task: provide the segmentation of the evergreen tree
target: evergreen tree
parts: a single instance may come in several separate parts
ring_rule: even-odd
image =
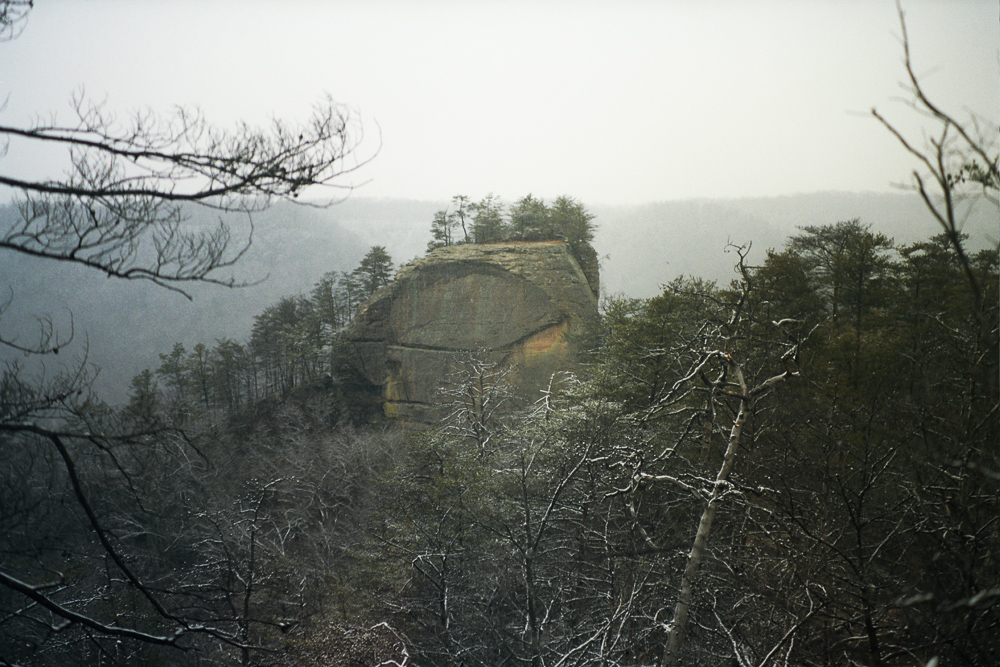
[[[475,204],[473,211],[472,234],[474,242],[478,244],[503,242],[507,237],[507,227],[503,215],[503,205],[499,198],[491,193]]]
[[[825,297],[833,321],[837,322],[845,309],[856,327],[860,327],[862,315],[876,303],[886,280],[890,263],[887,256],[893,249],[893,242],[883,235],[870,232],[868,225],[862,225],[858,218],[849,221],[821,227],[800,227],[802,233],[789,239],[788,249],[806,261],[810,267],[808,271],[819,293]]]
[[[392,258],[383,246],[373,246],[364,257],[353,273],[360,285],[363,299],[367,299],[380,288],[390,283],[392,278],[393,266]]]
[[[359,307],[367,297],[365,290],[356,271],[350,272],[343,271],[340,275],[337,285],[340,298],[346,311],[346,317],[345,324],[351,320]]]
[[[427,247],[428,252],[437,248],[453,245],[456,241],[454,237],[454,233],[458,225],[458,220],[456,215],[445,210],[435,212],[431,227],[432,240]]]
[[[560,196],[553,203],[549,209],[549,225],[552,234],[565,240],[576,253],[584,246],[592,243],[595,229],[594,221],[594,215],[588,212],[580,202],[568,196]]]
[[[519,200],[509,209],[508,215],[512,239],[524,241],[536,241],[551,238],[550,220],[549,211],[544,201],[529,194]]]
[[[467,243],[472,242],[470,235],[470,230],[471,224],[470,217],[474,209],[474,205],[466,195],[456,195],[452,198],[452,202],[454,209],[454,214],[462,231],[462,239],[458,242]]]
[[[160,395],[158,386],[152,371],[145,369],[133,378],[130,384],[129,399],[128,403],[123,410],[123,416],[134,423],[137,429],[148,427],[156,422],[160,407]]]

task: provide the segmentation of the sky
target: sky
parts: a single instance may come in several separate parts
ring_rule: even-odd
[[[571,0],[367,0],[363,1],[151,0],[38,0],[19,39],[0,45],[0,125],[25,126],[40,113],[70,120],[70,97],[81,90],[123,118],[137,108],[168,115],[176,105],[198,106],[215,125],[266,124],[271,117],[306,120],[314,104],[328,95],[349,107],[365,129],[358,156],[374,158],[340,184],[358,186],[354,196],[445,200],[460,192],[476,199],[492,192],[509,201],[530,193],[549,199],[566,193],[587,203],[626,204],[695,198],[767,197],[830,190],[884,192],[907,180],[914,163],[901,147],[868,113],[873,106],[920,140],[920,119],[899,99],[904,72],[898,15],[893,0]],[[1000,116],[1000,26],[996,0],[903,1],[914,63],[928,94],[962,118],[970,109],[995,122]],[[55,156],[12,146],[0,162],[0,174],[39,178],[57,174],[62,166]]]

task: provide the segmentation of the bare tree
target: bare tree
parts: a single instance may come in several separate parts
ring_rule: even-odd
[[[723,498],[731,488],[729,480],[739,447],[744,425],[751,411],[754,400],[792,375],[793,371],[788,369],[765,380],[752,388],[746,383],[741,366],[729,354],[716,350],[712,355],[719,355],[726,359],[734,386],[731,390],[723,384],[719,393],[732,392],[739,402],[738,412],[732,422],[723,461],[707,495],[696,533],[681,580],[680,590],[668,634],[668,638],[661,664],[666,665],[678,664],[681,646],[687,626],[687,621],[692,598],[694,582],[698,575],[718,508]],[[662,481],[656,476],[645,476],[647,480]],[[794,348],[789,352],[789,357],[794,357]],[[674,481],[665,477],[663,481]]]
[[[798,372],[796,366],[801,336],[782,330],[789,322],[768,323],[776,331],[772,347],[781,352],[775,364],[783,370],[774,374],[764,373],[762,379],[754,383],[745,376],[748,363],[762,371],[768,360],[739,360],[737,355],[754,351],[745,344],[752,328],[761,328],[751,305],[754,283],[750,269],[745,264],[747,247],[735,247],[739,260],[737,266],[741,279],[735,286],[731,311],[725,320],[705,322],[695,330],[692,337],[680,342],[682,349],[672,353],[680,359],[690,359],[690,365],[673,384],[664,384],[656,399],[646,411],[646,419],[653,420],[688,415],[685,427],[674,444],[657,456],[636,460],[629,497],[653,483],[670,485],[694,496],[703,507],[679,584],[679,589],[671,620],[665,624],[667,635],[660,665],[678,665],[688,627],[694,592],[718,510],[724,499],[733,495],[736,488],[730,480],[741,443],[745,424],[753,412],[755,401]],[[682,475],[675,471],[653,473],[645,470],[652,464],[681,456],[681,444],[699,432],[693,427],[701,420],[702,458],[711,458],[715,434],[727,432],[725,449],[713,481],[696,472]],[[660,550],[664,546],[643,530],[639,530],[650,548]],[[697,406],[697,396],[704,396],[702,407]]]
[[[457,363],[457,367],[438,391],[447,412],[442,420],[442,429],[445,433],[474,442],[479,452],[484,452],[495,435],[503,429],[502,417],[513,410],[513,392],[508,377],[513,369],[487,350],[468,351]]]
[[[969,199],[983,199],[1000,214],[1000,172],[998,166],[1000,128],[995,119],[984,118],[970,112],[967,120],[961,120],[927,95],[914,69],[904,12],[897,0],[906,79],[902,85],[908,94],[907,105],[918,114],[930,119],[937,130],[921,144],[906,135],[876,109],[870,111],[916,160],[919,166],[912,172],[913,186],[942,228],[968,283],[972,298],[972,312],[977,330],[969,347],[967,388],[968,406],[959,413],[960,423],[949,435],[959,444],[959,454],[952,458],[933,461],[933,467],[942,469],[957,482],[953,497],[963,522],[961,533],[977,536],[982,528],[972,519],[986,505],[976,501],[976,491],[984,486],[995,491],[1000,465],[995,448],[996,416],[1000,407],[997,369],[1000,364],[1000,332],[996,315],[997,285],[969,254],[962,231],[962,202]],[[962,600],[941,601],[946,609],[969,607],[968,599],[983,604],[1000,597],[1000,590],[994,579],[992,587],[976,583]],[[996,495],[983,496],[995,507]]]
[[[221,222],[214,229],[192,224],[183,205],[195,203],[222,212],[254,213],[281,199],[294,200],[311,185],[351,189],[337,181],[355,170],[365,161],[355,159],[362,128],[347,108],[328,99],[317,105],[311,118],[304,124],[291,124],[275,119],[267,130],[241,124],[229,132],[210,125],[199,110],[180,107],[172,118],[163,118],[141,111],[122,124],[105,107],[76,96],[72,102],[76,120],[66,126],[51,120],[23,128],[0,125],[0,144],[5,150],[15,142],[41,147],[52,146],[64,149],[68,164],[68,175],[55,179],[31,180],[0,173],[0,183],[19,193],[19,218],[0,227],[0,249],[40,258],[81,264],[117,278],[148,280],[180,291],[179,284],[196,281],[233,286],[238,280],[218,275],[239,260],[251,241],[252,223],[235,246],[231,226]]]
[[[211,125],[198,110],[180,106],[169,118],[139,111],[121,123],[105,105],[88,101],[80,94],[73,98],[74,121],[62,125],[54,116],[23,127],[0,125],[0,159],[13,147],[62,149],[66,164],[65,176],[35,180],[0,172],[0,184],[16,193],[19,215],[0,224],[0,257],[7,253],[80,265],[116,278],[145,280],[181,293],[185,284],[197,282],[234,286],[242,282],[225,273],[244,254],[252,239],[252,214],[279,200],[295,200],[311,186],[351,190],[344,179],[367,161],[358,157],[362,128],[352,111],[328,98],[320,102],[306,123],[294,124],[276,119],[264,130],[242,123],[227,131]],[[124,536],[118,518],[127,507],[144,516],[160,515],[141,481],[156,459],[198,460],[203,454],[185,434],[154,426],[126,426],[89,394],[90,376],[84,361],[69,364],[68,370],[31,374],[11,359],[0,378],[0,439],[4,458],[24,463],[26,474],[5,476],[3,494],[24,511],[4,519],[4,531],[16,522],[19,534],[30,536],[45,528],[57,510],[75,518],[74,531],[64,547],[33,551],[34,545],[6,540],[0,558],[0,616],[5,624],[25,623],[51,639],[79,631],[103,652],[110,638],[146,645],[187,648],[206,638],[246,651],[252,636],[210,611],[211,605],[193,602],[211,595],[203,591],[192,596],[135,558],[135,541]],[[72,338],[72,331],[60,334],[50,320],[42,317],[36,340],[24,341],[0,331],[0,350],[23,355],[56,355]],[[21,35],[32,1],[4,0],[0,2],[0,42]],[[217,226],[200,225],[188,213],[192,204],[220,214]],[[238,234],[220,217],[225,211],[246,215],[247,227]],[[95,588],[86,568],[100,562],[105,581]],[[41,497],[32,482],[44,480]]]
[[[998,127],[996,122],[971,113],[967,121],[961,121],[927,96],[914,69],[904,12],[898,0],[897,9],[900,22],[906,79],[902,86],[908,95],[907,105],[917,113],[934,121],[937,131],[925,137],[923,145],[908,137],[882,114],[873,108],[871,113],[921,165],[912,172],[913,186],[942,228],[958,256],[976,300],[977,311],[981,310],[983,290],[963,243],[960,202],[978,194],[1000,213],[998,158]]]

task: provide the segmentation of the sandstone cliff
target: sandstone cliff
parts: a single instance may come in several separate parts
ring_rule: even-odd
[[[378,291],[362,309],[345,334],[353,366],[380,395],[386,416],[421,423],[434,423],[440,416],[438,389],[469,350],[491,349],[514,369],[509,378],[517,393],[529,400],[537,397],[553,372],[567,368],[572,363],[572,335],[597,318],[597,255],[587,246],[586,273],[565,242],[551,241],[532,243],[468,244],[441,248],[401,268],[392,284]]]

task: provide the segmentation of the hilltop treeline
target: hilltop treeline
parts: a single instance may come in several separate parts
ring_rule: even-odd
[[[529,194],[508,206],[492,193],[477,202],[464,195],[457,195],[452,198],[452,207],[435,213],[431,227],[432,241],[427,245],[429,249],[463,243],[493,243],[507,241],[537,241],[559,239],[566,241],[574,251],[592,242],[594,231],[593,217],[579,201],[567,196],[560,196],[550,204]]]
[[[384,424],[349,425],[342,397],[322,381],[336,356],[330,334],[346,322],[356,299],[388,278],[377,270],[325,276],[310,296],[285,299],[259,315],[249,342],[174,350],[133,384],[129,406],[115,411],[85,396],[65,396],[69,425],[93,435],[95,446],[69,443],[82,466],[61,469],[42,464],[61,450],[26,429],[5,432],[0,525],[0,572],[21,572],[19,581],[45,582],[47,597],[87,620],[72,623],[9,584],[0,595],[0,658],[13,664],[210,664],[605,665],[823,665],[996,664],[1000,611],[998,543],[998,266],[995,252],[962,255],[945,235],[902,246],[856,220],[802,229],[756,267],[746,264],[746,248],[731,247],[739,278],[726,287],[694,278],[676,279],[651,299],[611,299],[578,373],[559,375],[533,405],[516,405],[504,389],[505,368],[474,354],[442,386],[451,414],[436,430],[402,433]],[[32,399],[7,375],[3,387],[7,411]],[[228,357],[245,359],[236,386],[225,369]],[[361,266],[386,267],[388,261],[374,248]],[[86,512],[65,503],[73,495],[89,499]]]

